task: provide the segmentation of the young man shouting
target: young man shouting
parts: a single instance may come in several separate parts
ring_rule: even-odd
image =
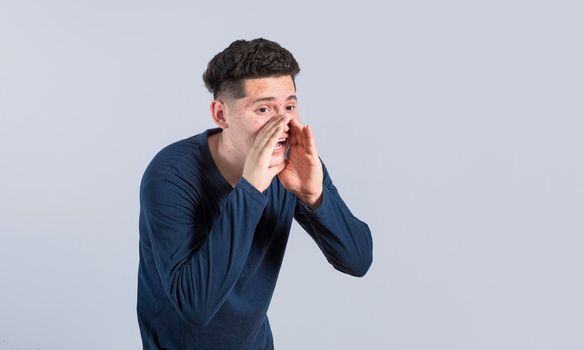
[[[353,215],[341,198],[318,154],[312,129],[300,121],[298,116],[295,77],[301,70],[291,53],[276,43],[261,38],[249,41],[237,40],[210,61],[202,79],[213,95],[209,111],[217,127],[171,144],[158,152],[145,171],[140,188],[140,254],[137,313],[144,349],[274,349],[273,340],[267,313],[285,251],[292,220],[296,220],[313,239],[334,268],[344,273],[360,277],[366,273],[372,263],[372,238],[368,226]]]

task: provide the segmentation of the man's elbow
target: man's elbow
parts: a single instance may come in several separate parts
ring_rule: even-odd
[[[171,291],[167,294],[175,310],[179,317],[186,322],[194,326],[200,327],[204,327],[208,325],[215,315],[216,312],[219,308],[216,303],[205,298],[197,298],[196,294],[186,293],[181,293],[177,292],[173,293]]]
[[[367,242],[359,245],[358,245],[354,251],[354,258],[352,259],[351,270],[350,275],[357,277],[362,277],[366,275],[372,264],[373,256],[373,245],[371,236],[371,232],[367,224],[363,223],[365,228],[363,234]]]
[[[372,264],[372,256],[370,255],[365,259],[354,269],[353,268],[353,273],[352,275],[356,277],[361,277],[365,276],[369,269]]]
[[[370,254],[359,259],[355,259],[350,265],[340,266],[335,266],[336,269],[342,272],[355,277],[361,277],[365,276],[369,269],[372,264],[372,255]]]
[[[207,326],[211,321],[221,306],[221,299],[218,299],[216,295],[210,295],[196,288],[192,288],[192,281],[188,279],[183,278],[182,270],[180,270],[181,274],[177,274],[171,278],[172,282],[166,291],[166,295],[170,299],[175,311],[182,320],[194,326],[201,327]]]
[[[199,327],[204,327],[208,325],[214,317],[215,313],[210,311],[206,311],[201,309],[195,310],[191,309],[179,308],[177,306],[176,310],[180,317],[186,322],[192,325]]]

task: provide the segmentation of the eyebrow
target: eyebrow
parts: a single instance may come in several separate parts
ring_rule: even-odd
[[[277,99],[274,97],[263,97],[257,99],[250,103],[253,104],[254,104],[258,102],[267,101],[272,101]],[[297,96],[295,95],[290,95],[286,100],[286,101],[291,100],[297,100]]]

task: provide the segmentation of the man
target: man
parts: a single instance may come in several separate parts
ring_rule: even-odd
[[[202,79],[213,94],[210,111],[217,127],[171,144],[158,152],[145,171],[140,188],[140,255],[137,312],[144,349],[270,349],[274,347],[267,312],[283,258],[293,217],[314,240],[335,269],[354,276],[364,276],[372,261],[372,239],[368,226],[353,216],[341,198],[317,152],[312,128],[300,122],[298,116],[295,77],[300,69],[291,53],[276,43],[261,38],[249,41],[237,40],[210,61]]]

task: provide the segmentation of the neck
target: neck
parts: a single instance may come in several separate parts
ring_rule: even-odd
[[[210,137],[209,142],[212,155],[218,169],[225,179],[234,187],[241,177],[243,173],[245,159],[237,150],[234,146],[230,144],[224,136],[224,131],[215,134]]]

